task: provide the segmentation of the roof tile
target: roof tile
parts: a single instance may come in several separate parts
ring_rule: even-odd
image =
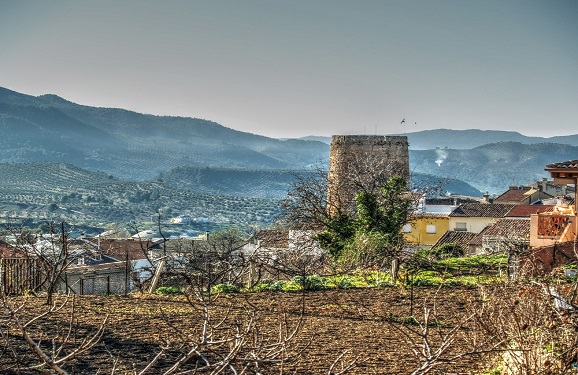
[[[471,240],[477,236],[477,233],[462,231],[448,231],[432,246],[433,248],[441,246],[445,244],[452,243],[467,248],[470,244]]]
[[[531,214],[534,214],[553,211],[554,205],[539,205],[521,204],[523,205],[518,205],[511,209],[504,217],[525,217],[529,218]]]
[[[458,207],[451,213],[448,215],[451,217],[478,217],[501,218],[505,216],[516,204],[499,204],[477,203],[464,203]]]

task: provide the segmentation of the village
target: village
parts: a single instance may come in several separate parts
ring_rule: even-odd
[[[326,185],[321,185],[323,199],[312,204],[312,196],[319,196],[319,187],[306,181],[288,195],[288,225],[257,230],[248,236],[234,228],[190,237],[169,237],[159,219],[157,229],[132,232],[121,227],[92,236],[72,236],[67,222],[50,222],[49,233],[37,233],[14,227],[5,229],[0,246],[0,290],[5,328],[0,327],[9,355],[0,357],[0,368],[7,374],[28,374],[44,368],[58,374],[117,372],[125,374],[146,373],[236,373],[241,367],[255,373],[289,372],[320,374],[394,373],[403,374],[571,374],[578,366],[577,338],[569,333],[576,328],[577,304],[576,276],[578,272],[576,188],[578,180],[578,160],[544,164],[549,177],[521,186],[513,186],[495,197],[431,196],[423,192],[406,190],[409,169],[407,139],[400,136],[347,136],[333,136]],[[358,332],[356,341],[343,340],[347,332]],[[390,228],[378,233],[382,221],[395,224]],[[386,343],[404,341],[406,348]],[[142,338],[142,327],[153,334]],[[74,338],[65,331],[78,331]],[[376,185],[376,196],[368,193]]]
[[[546,164],[545,169],[552,177],[520,186],[510,186],[508,190],[492,198],[487,193],[482,197],[448,196],[429,197],[424,193],[412,193],[411,213],[401,229],[404,239],[402,257],[408,257],[420,251],[450,246],[459,248],[463,256],[504,254],[507,258],[507,274],[511,279],[521,274],[545,275],[561,267],[568,267],[567,274],[574,275],[578,259],[576,247],[578,224],[575,198],[578,175],[578,160]],[[168,261],[175,266],[191,255],[186,253],[217,246],[209,240],[210,232],[194,237],[175,238],[164,234],[159,221],[158,229],[131,233],[125,229],[110,230],[91,237],[71,236],[62,225],[62,230],[40,235],[28,234],[24,241],[18,227],[5,232],[0,248],[1,288],[5,294],[21,294],[42,289],[41,263],[47,259],[60,264],[62,269],[55,287],[61,293],[72,292],[78,294],[126,294],[145,289],[155,292]],[[401,165],[400,174],[408,174],[407,141],[404,137],[386,137],[385,147],[380,136],[335,136],[332,146],[332,164],[329,172],[330,184],[327,199],[353,200],[352,188],[344,183],[350,169],[374,178],[375,171],[361,171],[355,160],[377,141],[381,148],[372,148],[373,156],[389,161],[386,170],[393,164]],[[303,262],[314,254],[327,254],[327,249],[321,249],[315,238],[319,230],[288,228],[261,229],[249,236],[238,237],[228,251],[247,258],[261,259],[264,255],[287,253],[296,248],[303,249]],[[177,224],[194,220],[189,217],[180,217],[170,221]],[[311,268],[312,274],[322,270]],[[208,223],[208,218],[196,219]]]

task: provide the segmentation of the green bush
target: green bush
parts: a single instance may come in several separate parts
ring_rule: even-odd
[[[291,282],[299,286],[303,290],[318,290],[327,289],[329,282],[327,278],[317,275],[310,275],[306,277],[296,276],[292,278]]]
[[[165,295],[176,294],[180,294],[182,293],[180,289],[176,287],[172,286],[164,286],[156,289],[155,294],[161,294]]]
[[[332,285],[333,285],[338,289],[348,289],[354,287],[355,287],[355,285],[352,277],[348,275],[344,275],[342,276],[338,276],[333,279]]]
[[[211,288],[211,293],[237,293],[241,291],[240,287],[237,286],[233,284],[228,283],[224,283],[222,284],[218,284]]]

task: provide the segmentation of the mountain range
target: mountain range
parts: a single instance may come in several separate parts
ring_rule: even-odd
[[[209,120],[182,117],[149,115],[116,108],[100,108],[77,104],[54,95],[31,96],[0,87],[0,163],[67,163],[91,172],[103,173],[111,178],[137,182],[162,180],[165,185],[177,189],[218,194],[276,198],[288,188],[291,171],[307,170],[315,166],[327,167],[330,137],[308,137],[301,139],[276,139],[231,129]],[[495,194],[502,192],[510,185],[525,184],[547,176],[543,167],[549,163],[578,158],[578,135],[552,137],[548,138],[528,137],[516,132],[498,131],[436,129],[427,131],[406,133],[410,143],[410,166],[415,177],[424,174],[453,182],[451,193],[477,195],[485,191]]]
[[[31,96],[0,88],[0,131],[4,135],[0,141],[0,162],[68,162],[83,168],[133,180],[149,179],[178,166],[221,167],[252,169],[304,169],[316,163],[327,163],[329,146],[323,143],[300,140],[280,140],[230,129],[211,121],[193,118],[147,115],[120,109],[90,107],[76,104],[54,95]]]
[[[474,129],[462,130],[437,129],[395,134],[391,135],[404,135],[408,137],[409,147],[412,150],[424,150],[441,148],[460,149],[470,149],[489,144],[499,142],[505,142],[518,143],[529,145],[544,143],[552,143],[578,146],[578,134],[563,136],[541,137],[534,137],[526,136],[517,132],[497,130],[484,130]],[[331,144],[331,137],[317,136],[307,136],[299,139],[306,140],[319,141],[327,144]]]

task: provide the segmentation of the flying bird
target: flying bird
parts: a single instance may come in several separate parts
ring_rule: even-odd
[[[403,118],[401,122],[401,124],[405,123],[405,118]]]

